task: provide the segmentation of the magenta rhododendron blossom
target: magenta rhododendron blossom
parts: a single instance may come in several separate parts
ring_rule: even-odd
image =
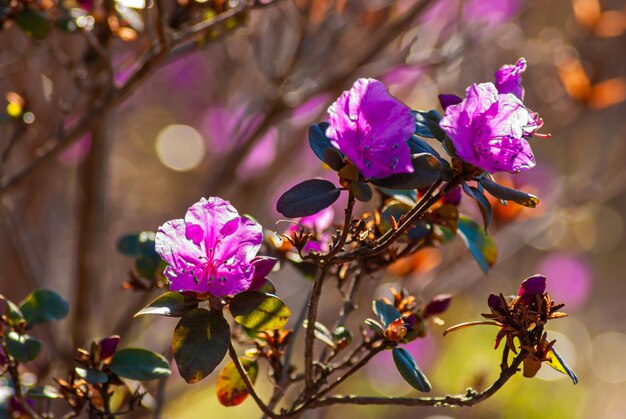
[[[489,172],[505,171],[515,173],[535,167],[535,160],[527,139],[539,128],[541,121],[536,114],[528,110],[519,98],[510,93],[500,94],[493,83],[484,83],[471,85],[466,92],[466,97],[461,103],[448,106],[439,126],[447,133],[455,147],[457,155],[463,160]]]
[[[507,93],[512,93],[522,101],[524,97],[524,89],[521,83],[521,74],[526,70],[527,66],[526,60],[524,58],[520,58],[515,65],[506,65],[500,68],[495,74],[495,84],[498,92],[502,94]]]
[[[249,218],[240,216],[235,208],[228,202],[216,197],[202,199],[189,208],[184,219],[176,219],[167,222],[160,227],[155,237],[156,251],[168,265],[164,273],[170,282],[170,289],[174,291],[188,291],[200,293],[209,293],[217,297],[235,294],[248,290],[253,280],[258,277],[264,277],[274,265],[266,258],[256,257],[263,239],[262,228],[259,224]]]
[[[366,178],[383,178],[398,173],[410,173],[414,170],[411,161],[411,154],[407,141],[415,130],[415,122],[409,108],[390,94],[384,84],[378,80],[362,78],[356,81],[349,91],[345,91],[328,110],[330,126],[325,134],[331,139],[331,144],[345,154]]]

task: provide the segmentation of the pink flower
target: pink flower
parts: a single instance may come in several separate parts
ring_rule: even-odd
[[[184,219],[171,220],[162,225],[155,236],[156,250],[168,265],[164,273],[170,282],[170,289],[179,292],[188,291],[200,293],[209,293],[217,297],[236,294],[247,290],[256,277],[267,274],[268,258],[255,258],[262,244],[262,227],[250,218],[239,216],[237,210],[228,202],[216,197],[212,197],[207,200],[203,198],[188,209]]]
[[[384,178],[397,173],[410,173],[414,171],[411,161],[411,154],[407,141],[415,130],[415,122],[409,108],[390,94],[381,81],[363,78],[356,81],[350,91],[345,91],[328,110],[330,125],[326,133],[332,145],[344,153],[366,178]]]
[[[457,155],[465,161],[491,173],[500,171],[519,172],[534,167],[535,160],[527,139],[539,128],[541,121],[536,114],[528,110],[519,98],[510,93],[500,94],[493,82],[471,85],[466,92],[466,97],[461,103],[448,106],[439,126],[447,133],[455,147]]]
[[[521,83],[521,74],[526,70],[527,66],[526,60],[524,58],[520,58],[515,65],[506,65],[500,68],[495,74],[495,84],[499,94],[512,93],[522,101],[524,97],[524,89]]]

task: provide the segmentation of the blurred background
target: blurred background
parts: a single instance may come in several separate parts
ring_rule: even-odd
[[[439,109],[438,93],[462,94],[469,83],[491,81],[495,70],[524,56],[530,65],[524,76],[527,105],[543,117],[549,138],[532,140],[538,167],[518,176],[499,179],[539,196],[541,204],[535,209],[495,204],[495,224],[491,232],[499,248],[498,263],[484,276],[461,242],[419,253],[409,261],[367,281],[362,290],[359,309],[349,325],[355,328],[370,312],[371,297],[387,295],[389,286],[404,287],[426,300],[441,292],[454,294],[451,309],[442,316],[448,325],[480,318],[489,292],[515,294],[521,280],[535,273],[545,273],[552,298],[565,304],[569,318],[549,323],[550,336],[581,382],[574,387],[568,377],[543,368],[534,380],[516,376],[493,398],[470,409],[361,407],[338,407],[306,413],[310,418],[381,417],[394,414],[428,418],[622,418],[626,390],[626,241],[623,234],[626,205],[626,3],[622,0],[431,0],[282,0],[227,21],[168,60],[157,65],[109,108],[100,106],[108,91],[94,52],[87,14],[78,34],[54,29],[45,40],[34,40],[14,24],[0,31],[0,90],[5,96],[6,114],[0,127],[0,146],[3,150],[0,185],[0,293],[18,301],[35,287],[53,288],[73,303],[70,318],[43,332],[47,351],[33,367],[51,375],[68,367],[55,359],[96,337],[122,332],[123,343],[167,352],[175,319],[131,319],[131,314],[159,292],[122,290],[133,262],[116,251],[116,242],[123,234],[156,229],[166,220],[182,217],[187,208],[201,197],[217,195],[231,201],[242,213],[250,213],[270,231],[283,228],[274,207],[278,195],[294,184],[317,175],[335,181],[332,171],[325,171],[307,145],[307,125],[326,119],[326,107],[359,76],[382,79],[394,94],[414,109]],[[493,351],[494,330],[473,328],[442,337],[445,326],[431,326],[427,337],[408,346],[438,394],[464,392],[468,386],[483,388],[499,374],[500,351]],[[124,86],[154,38],[141,2],[117,1],[122,29],[105,45],[115,86]],[[257,406],[250,400],[230,410],[218,404],[214,389],[215,374],[196,385],[188,385],[174,373],[165,386],[164,417],[258,418]],[[342,392],[375,395],[416,395],[394,369],[386,352],[341,387]],[[288,267],[272,276],[280,294],[294,313],[300,310],[310,283]],[[199,13],[206,18],[228,12],[236,1],[165,1],[172,28],[180,15]],[[330,286],[322,299],[321,321],[333,321],[341,296]],[[479,216],[475,207],[466,198],[463,212]],[[259,392],[267,397],[271,389],[261,387]],[[338,201],[335,214],[343,212]]]

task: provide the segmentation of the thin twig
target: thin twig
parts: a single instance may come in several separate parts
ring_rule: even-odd
[[[239,359],[235,349],[233,346],[232,341],[229,341],[229,346],[228,350],[231,358],[249,393],[266,416],[271,418],[275,418],[280,417],[269,409],[261,399],[254,389],[247,372],[244,368]]]
[[[339,404],[366,405],[388,405],[411,406],[433,406],[438,407],[445,406],[471,406],[483,401],[494,395],[497,391],[501,389],[504,385],[517,371],[527,354],[524,350],[514,360],[510,367],[503,371],[495,382],[488,388],[481,392],[469,391],[465,394],[457,395],[450,395],[439,397],[407,398],[409,397],[387,397],[344,395],[338,395],[322,398],[316,400],[308,406],[309,409],[322,407]]]

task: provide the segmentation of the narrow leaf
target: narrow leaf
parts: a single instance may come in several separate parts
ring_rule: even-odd
[[[195,383],[201,380],[211,373],[219,364],[227,353],[230,336],[230,329],[228,324],[220,313],[200,308],[190,310],[184,314],[175,329],[172,341],[172,350],[181,376],[189,383]]]
[[[63,396],[55,386],[49,385],[44,385],[46,386],[34,387],[27,390],[26,394],[26,398],[53,399],[63,398]]]
[[[478,190],[478,189],[463,183],[462,188],[465,193],[476,201],[482,214],[483,220],[484,229],[487,230],[492,220],[492,209],[491,205],[488,200],[481,191]]]
[[[286,324],[290,316],[290,312],[287,306],[277,296],[255,291],[248,291],[236,295],[230,303],[230,310],[236,322],[250,329],[258,331],[269,329],[276,329],[280,328]]]
[[[319,179],[310,179],[299,184],[291,188],[280,197],[277,203],[277,211],[286,217],[294,218],[312,215],[326,208],[335,202],[338,198],[340,194],[340,190],[336,188],[334,184],[328,181]]]
[[[497,249],[494,242],[476,222],[464,216],[460,216],[458,223],[458,233],[461,237],[470,251],[472,255],[480,267],[484,272],[488,272],[495,263],[497,258]]]
[[[575,373],[570,369],[557,351],[553,347],[547,354],[549,361],[547,362],[549,366],[558,371],[569,376],[573,380],[574,385],[578,383],[578,379]]]
[[[397,369],[406,382],[419,391],[424,392],[430,392],[432,388],[427,378],[417,365],[410,353],[403,348],[399,347],[394,347],[392,351],[393,355],[393,359]]]
[[[244,382],[239,373],[232,359],[222,370],[218,377],[216,385],[218,399],[221,404],[229,407],[241,404],[247,397],[249,393]],[[255,384],[259,369],[257,361],[244,358],[238,359],[247,373],[251,383]]]
[[[512,201],[526,207],[534,208],[538,205],[539,199],[535,196],[531,194],[504,186],[485,178],[479,180],[480,184],[494,197],[507,201]]]
[[[133,316],[137,317],[145,315],[158,315],[170,317],[181,317],[188,311],[197,307],[198,305],[198,301],[192,298],[183,295],[177,292],[166,292],[157,298]]]

